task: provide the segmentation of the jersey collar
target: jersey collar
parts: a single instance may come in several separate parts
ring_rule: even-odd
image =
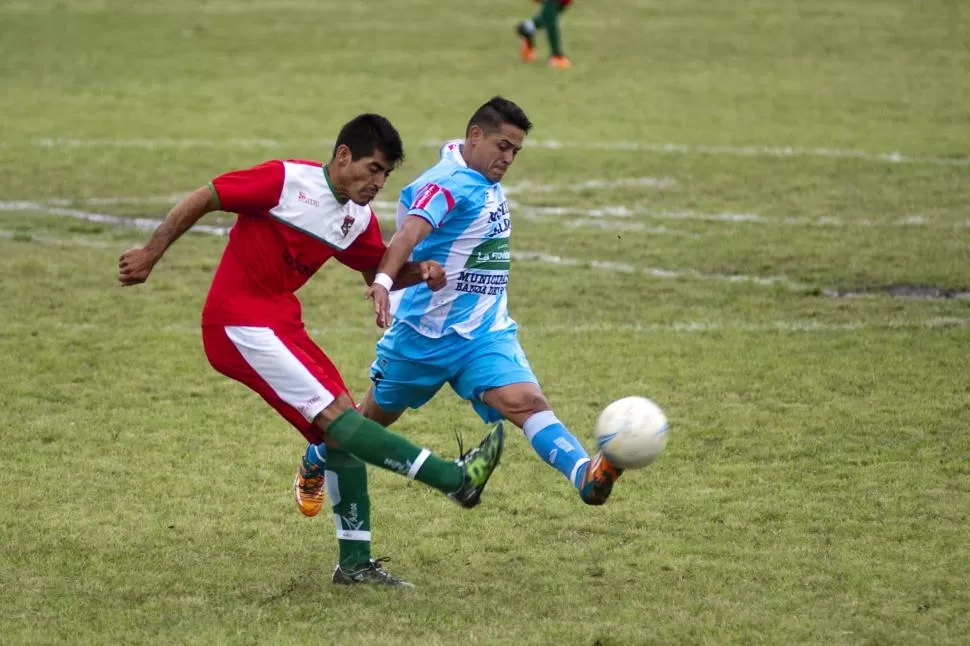
[[[322,167],[323,173],[326,180],[329,188],[335,199],[339,204],[344,205],[349,201],[349,198],[345,199],[340,198],[335,190],[326,165],[325,163]]]
[[[467,168],[467,165],[462,156],[462,151],[464,144],[464,139],[455,139],[447,142],[443,145],[440,151],[441,158],[446,158],[460,166]]]

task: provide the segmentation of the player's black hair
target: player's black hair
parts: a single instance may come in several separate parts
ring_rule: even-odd
[[[334,146],[333,152],[334,156],[338,147],[344,144],[348,147],[354,160],[374,154],[375,150],[380,150],[384,155],[391,168],[397,167],[404,159],[403,143],[398,132],[388,119],[382,116],[371,113],[365,113],[357,116],[341,128]]]
[[[474,125],[480,127],[486,134],[490,134],[500,129],[502,124],[509,124],[522,130],[527,134],[531,129],[533,125],[524,112],[517,104],[500,96],[495,96],[477,110],[470,119],[466,128],[466,135]]]

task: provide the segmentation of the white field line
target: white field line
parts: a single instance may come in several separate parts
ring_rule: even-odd
[[[655,210],[643,207],[610,206],[601,208],[518,206],[525,209],[536,217],[552,217],[575,216],[590,218],[628,218],[640,216],[652,219],[736,223],[748,223],[770,225],[805,226],[840,228],[858,227],[863,228],[899,228],[933,226],[941,228],[970,228],[970,220],[955,222],[950,225],[942,225],[925,216],[910,216],[889,221],[879,221],[866,218],[858,219],[849,219],[829,216],[817,217],[791,217],[773,218],[751,213],[702,213],[691,211],[675,211]]]
[[[168,205],[174,205],[188,193],[174,193],[168,195],[146,196],[127,196],[93,197],[70,199],[47,199],[38,201],[46,205],[67,207],[79,204],[94,206],[133,205],[147,205],[151,204]]]
[[[703,281],[718,281],[736,283],[748,283],[766,287],[779,286],[798,291],[815,289],[815,286],[798,282],[783,276],[771,276],[767,277],[744,275],[710,274],[692,270],[674,270],[652,267],[642,267],[622,262],[568,258],[536,251],[512,251],[512,259],[521,262],[533,262],[546,265],[576,267],[585,267],[623,273],[643,273],[655,278],[676,279],[687,279]]]
[[[692,270],[674,270],[663,268],[638,266],[628,263],[605,260],[571,258],[530,250],[519,250],[512,253],[513,260],[554,266],[585,267],[601,270],[625,273],[642,273],[656,278],[745,283],[768,287],[777,286],[796,291],[816,290],[816,286],[799,282],[783,276],[755,276],[739,274],[710,274]],[[54,206],[28,201],[0,202],[0,211],[31,211],[73,218],[118,227],[128,227],[143,230],[154,230],[162,221],[158,219],[142,218],[128,218]],[[196,224],[190,231],[198,233],[219,236],[227,235],[230,227],[226,227]],[[825,294],[838,295],[838,290],[824,290]],[[390,203],[385,202],[378,206],[387,207]]]
[[[807,320],[780,320],[757,323],[741,321],[692,321],[651,324],[602,323],[586,324],[520,324],[519,329],[528,332],[567,334],[591,334],[614,333],[643,334],[699,334],[715,332],[762,333],[770,332],[789,333],[808,333],[851,332],[865,330],[919,330],[960,329],[970,327],[970,318],[952,317],[935,317],[927,319],[912,321],[890,321],[829,323]],[[341,325],[307,328],[310,333],[322,341],[329,335],[372,335],[376,338],[380,336],[380,330],[373,325],[362,323],[358,325]],[[104,330],[109,333],[115,328],[98,323],[82,323],[52,322],[43,324],[43,328],[52,328],[76,332],[91,332]],[[199,322],[185,322],[150,328],[149,333],[198,333],[200,326]],[[36,323],[11,322],[3,325],[4,332],[13,333],[38,329]]]
[[[948,157],[910,155],[897,152],[871,152],[862,150],[815,147],[764,146],[662,143],[626,140],[591,142],[582,142],[551,140],[530,140],[526,145],[542,149],[557,150],[569,149],[676,154],[699,154],[719,156],[773,157],[792,158],[807,157],[857,160],[896,164],[902,163],[965,167],[970,166],[970,156]],[[41,138],[32,141],[33,146],[48,148],[135,148],[152,150],[166,148],[212,148],[216,149],[237,148],[280,148],[293,145],[297,142],[268,138],[230,138],[226,139],[184,138],[83,139],[79,138]],[[420,141],[423,147],[439,148],[446,139]],[[319,140],[308,143],[323,148],[332,145],[332,141]]]
[[[576,217],[574,218],[557,218],[563,225],[569,228],[596,228],[613,231],[635,231],[647,233],[654,235],[665,235],[698,238],[703,237],[698,233],[674,230],[663,226],[651,227],[641,222],[628,222],[592,217]],[[397,203],[375,199],[372,204],[379,220],[386,222],[394,222],[396,218]],[[524,206],[510,200],[510,204],[514,210],[514,217],[532,221],[546,221],[549,217],[538,212],[532,207]]]
[[[55,215],[118,227],[127,227],[142,230],[152,231],[161,223],[161,219],[143,218],[131,218],[104,214],[82,210],[53,206],[38,202],[22,201],[12,201],[8,202],[0,202],[0,211],[24,211]],[[228,234],[229,227],[222,227],[200,224],[195,224],[191,230],[195,232],[223,236]]]
[[[621,231],[641,231],[653,234],[692,237],[702,237],[699,233],[673,230],[665,227],[650,227],[641,223],[618,223],[615,218],[625,219],[639,216],[651,219],[678,221],[698,221],[723,223],[821,227],[826,228],[912,228],[917,227],[970,228],[970,219],[946,225],[938,223],[926,216],[910,216],[889,221],[879,221],[866,218],[850,219],[829,216],[817,217],[791,217],[773,218],[751,213],[704,213],[692,211],[656,210],[640,206],[631,207],[618,205],[598,208],[532,206],[509,200],[514,212],[529,220],[538,221],[548,218],[559,218],[567,227],[578,228],[585,227]],[[25,210],[38,211],[47,206],[66,207],[74,205],[142,205],[147,204],[174,205],[184,194],[167,195],[94,197],[71,199],[50,199],[39,201],[19,200],[0,202],[0,210]],[[397,206],[396,201],[376,200],[371,203],[381,221],[394,222]],[[614,180],[592,180],[586,184],[604,187],[622,185],[638,185],[641,180],[653,178],[629,178]],[[571,185],[535,184],[546,192],[564,190]],[[34,207],[21,208],[26,203]]]
[[[571,183],[549,184],[524,181],[504,187],[504,194],[513,195],[519,193],[556,193],[589,190],[599,190],[630,187],[664,188],[676,185],[676,180],[668,177],[659,178],[655,177],[638,177],[634,178],[620,178],[608,180],[600,179],[595,179],[579,182]]]
[[[77,218],[95,222],[125,224],[116,221],[121,220],[132,222],[132,226],[146,230],[153,230],[157,223],[154,219],[138,219],[94,213],[66,207],[77,204],[102,206],[155,204],[166,205],[173,205],[184,195],[174,194],[166,196],[155,196],[139,197],[129,196],[68,199],[63,198],[40,201],[19,200],[0,202],[0,211],[31,211]],[[617,231],[637,231],[658,235],[666,235],[699,238],[700,234],[670,229],[666,227],[652,227],[636,222],[625,222],[585,217],[577,218],[557,218],[566,226],[572,228],[595,228]],[[396,202],[376,200],[371,203],[380,221],[387,222],[394,222],[396,217]],[[519,217],[538,222],[547,218],[544,214],[534,213],[531,207],[515,206]],[[192,230],[201,230],[210,225],[197,225]]]
[[[533,251],[522,251],[511,254],[516,262],[575,267],[587,266],[595,269],[625,273],[641,272],[656,278],[675,279],[686,279],[704,281],[719,281],[737,283],[743,282],[764,286],[778,285],[793,290],[801,290],[815,289],[811,285],[799,283],[785,277],[765,277],[741,275],[707,274],[693,270],[672,270],[649,267],[639,267],[626,263],[611,261],[574,259]],[[137,246],[140,241],[110,241],[94,240],[81,237],[64,238],[45,236],[27,232],[0,230],[0,239],[10,239],[55,246],[76,246],[103,249],[119,249]],[[822,290],[826,296],[849,298],[866,298],[874,295],[863,293],[843,293],[836,290]],[[226,229],[219,227],[205,227],[202,232],[211,235],[223,236]],[[953,298],[970,300],[970,293],[958,293]],[[112,222],[100,219],[96,221],[118,226]],[[638,326],[634,326],[633,331],[641,331]],[[857,324],[846,324],[852,326]]]
[[[5,230],[0,230],[0,239],[5,239],[20,240],[24,242],[36,243],[53,246],[69,246],[85,247],[101,249],[120,249],[126,246],[131,247],[138,243],[111,242],[100,240],[93,240],[81,237],[64,238],[39,235],[32,233],[21,232]]]
[[[588,266],[595,269],[627,273],[642,272],[657,278],[707,280],[750,283],[765,286],[778,285],[797,290],[811,289],[812,286],[796,282],[784,277],[766,277],[734,275],[706,274],[692,270],[680,271],[649,267],[638,267],[627,263],[598,260],[583,260],[526,250],[512,253],[513,260],[551,265],[578,267]],[[33,202],[0,202],[0,210],[33,211],[74,218],[119,227],[132,227],[143,230],[154,230],[162,220],[142,218],[127,218],[96,213],[80,210],[48,206]],[[196,224],[190,231],[219,236],[226,236],[229,228]]]
[[[639,222],[628,222],[599,218],[569,218],[559,219],[560,223],[569,228],[597,228],[612,231],[634,231],[646,233],[653,235],[664,235],[694,238],[702,238],[701,234],[693,232],[675,230],[662,226],[651,227]],[[533,213],[529,208],[521,208],[517,210],[516,217],[531,221],[548,222],[550,218]]]

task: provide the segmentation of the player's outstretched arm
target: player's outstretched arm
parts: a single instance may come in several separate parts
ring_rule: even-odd
[[[390,324],[390,308],[389,293],[402,269],[405,265],[415,246],[432,232],[432,224],[422,217],[408,216],[392,238],[378,267],[376,276],[365,294],[365,298],[373,300],[378,327],[385,327]]]
[[[197,189],[189,194],[173,207],[164,220],[155,231],[144,247],[125,250],[119,258],[119,280],[122,285],[128,286],[142,283],[146,281],[153,268],[168,248],[173,243],[207,213],[219,209],[218,203],[208,185]]]
[[[432,291],[437,291],[443,288],[447,282],[444,269],[437,261],[428,260],[419,262],[409,261],[405,263],[398,273],[394,280],[390,291],[406,288],[422,282],[426,283]],[[377,275],[377,270],[361,271],[361,273],[367,285],[372,285]]]

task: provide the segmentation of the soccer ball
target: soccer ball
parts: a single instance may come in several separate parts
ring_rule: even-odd
[[[652,400],[642,397],[632,396],[620,399],[612,403],[603,410],[596,423],[595,432],[597,446],[614,466],[624,469],[634,469],[646,467],[662,454],[665,448],[668,434],[668,421],[662,410]]]

